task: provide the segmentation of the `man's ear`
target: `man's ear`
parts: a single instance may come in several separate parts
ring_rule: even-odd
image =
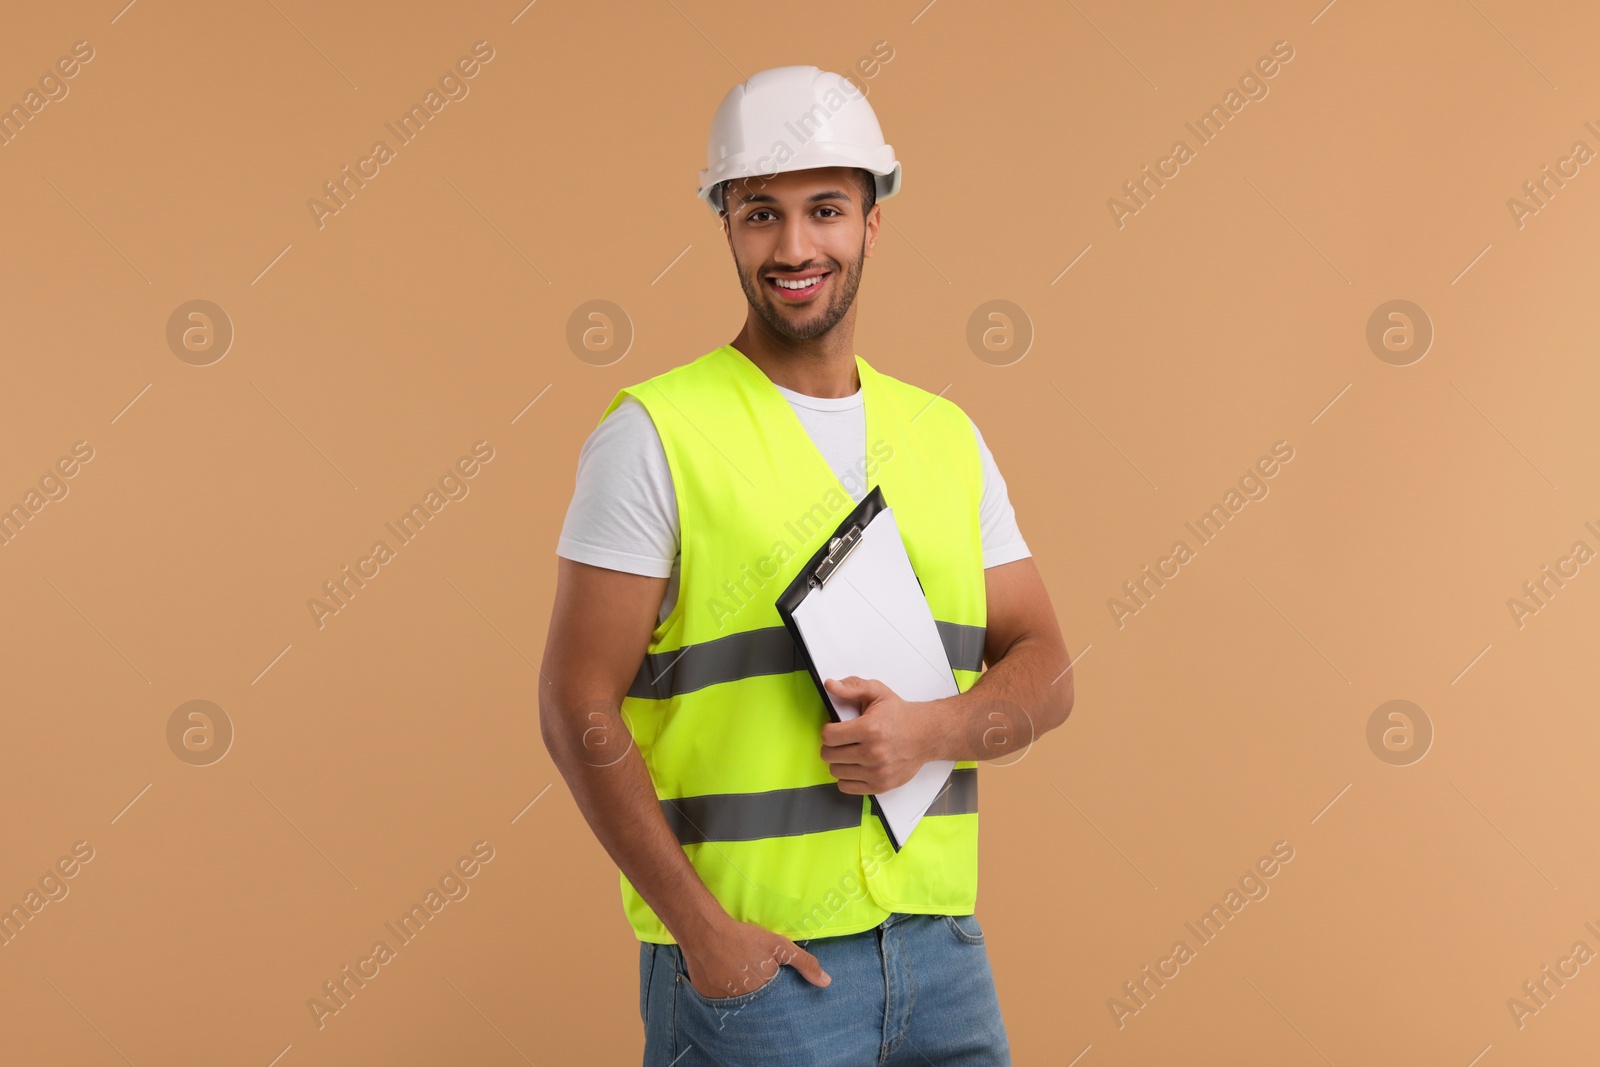
[[[881,204],[875,202],[873,208],[868,213],[865,220],[863,257],[872,257],[881,221]]]

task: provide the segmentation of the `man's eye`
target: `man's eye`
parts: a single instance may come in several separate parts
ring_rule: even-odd
[[[842,213],[835,208],[826,206],[819,209],[819,210],[832,212],[837,215]]]

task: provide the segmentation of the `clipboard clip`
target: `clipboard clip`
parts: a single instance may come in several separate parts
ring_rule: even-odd
[[[854,524],[843,535],[834,537],[830,540],[828,554],[808,578],[808,585],[813,588],[821,588],[849,554],[862,542],[862,528],[860,524]]]

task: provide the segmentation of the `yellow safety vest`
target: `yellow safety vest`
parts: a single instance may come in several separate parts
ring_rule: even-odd
[[[631,395],[646,407],[661,438],[678,502],[681,559],[677,603],[652,634],[644,660],[621,708],[650,774],[664,813],[700,877],[728,914],[798,940],[870,930],[893,912],[966,915],[975,909],[977,873],[977,762],[957,761],[949,785],[898,852],[865,796],[842,793],[820,754],[822,727],[831,717],[774,605],[777,597],[855,504],[807,434],[792,407],[760,368],[730,344],[617,393],[600,421]],[[983,470],[972,424],[955,403],[876,371],[857,355],[868,447],[864,491],[880,484],[937,624],[961,692],[981,675],[987,607],[979,521]],[[668,945],[676,940],[623,874],[623,906],[639,940]]]

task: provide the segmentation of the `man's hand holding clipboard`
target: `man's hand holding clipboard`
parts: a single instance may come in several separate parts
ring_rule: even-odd
[[[909,782],[929,759],[923,731],[928,719],[879,679],[850,676],[838,679],[823,679],[828,692],[858,705],[859,717],[823,725],[821,754],[844,793],[876,795]]]

